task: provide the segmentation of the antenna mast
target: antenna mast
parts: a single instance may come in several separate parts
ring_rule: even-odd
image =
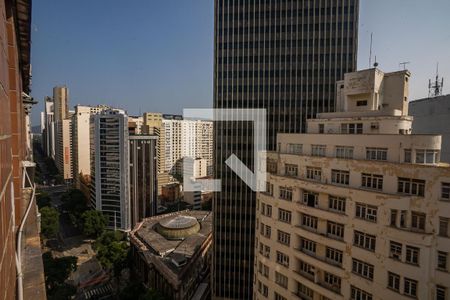
[[[370,41],[370,45],[369,60],[369,67],[370,69],[372,65],[371,60],[372,62],[372,53],[373,37],[373,32],[371,32]]]
[[[434,82],[431,81],[431,79],[429,79],[429,86],[428,84],[429,92],[429,97],[436,97],[442,95],[443,85],[444,80],[443,77],[439,78],[439,68],[438,70],[439,65],[437,62],[436,72],[436,76]]]
[[[403,62],[399,63],[399,66],[403,66],[403,70],[406,70],[406,65],[411,63],[409,62],[411,61],[405,61],[407,62]]]

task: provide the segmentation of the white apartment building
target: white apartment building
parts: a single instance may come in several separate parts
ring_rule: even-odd
[[[182,174],[182,159],[185,157],[206,159],[207,171],[211,172],[213,144],[213,125],[211,121],[197,120],[184,120],[180,118],[163,119],[163,126],[165,134],[165,170],[173,174]]]
[[[90,116],[110,108],[108,106],[102,105],[92,106],[76,105],[74,114],[72,116],[72,175],[76,187],[80,189],[80,174],[85,175],[90,175],[90,167],[91,169],[90,160]]]
[[[412,117],[408,116],[408,82],[410,75],[408,71],[384,73],[376,68],[346,74],[343,81],[337,83],[337,112],[318,114],[316,119],[307,120],[307,134],[278,134],[278,151],[268,153],[268,180],[266,192],[258,193],[256,220],[254,299],[365,299],[449,299],[450,285],[450,166],[439,162],[442,138],[438,135],[411,135]]]
[[[54,108],[54,104],[52,98],[46,97],[44,101],[44,113],[42,131],[42,135],[43,149],[46,156],[54,159],[55,155],[55,129]]]
[[[91,152],[91,204],[93,208],[103,212],[108,218],[108,228],[127,231],[131,229],[130,218],[131,210],[129,200],[129,149],[128,118],[125,111],[117,109],[108,109],[91,116],[90,128],[91,128],[90,138]]]

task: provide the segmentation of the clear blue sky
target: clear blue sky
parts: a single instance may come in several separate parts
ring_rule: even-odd
[[[33,2],[32,61],[33,72],[32,95],[40,102],[33,111],[33,123],[38,125],[43,96],[50,95],[54,85],[66,84],[70,90],[70,106],[77,104],[109,104],[126,109],[131,114],[147,111],[159,111],[167,113],[181,113],[183,108],[210,107],[212,103],[213,41],[213,0],[132,0],[128,1],[110,0],[42,0]],[[450,93],[450,0],[361,0],[358,68],[368,68],[370,33],[373,32],[374,40],[373,52],[384,71],[398,71],[400,62],[411,61],[408,67],[414,75],[411,81],[411,99],[427,96],[428,79],[435,75],[436,62],[440,61],[440,72],[448,81],[444,85],[444,92]]]

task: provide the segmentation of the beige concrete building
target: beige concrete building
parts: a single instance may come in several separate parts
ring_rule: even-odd
[[[102,105],[93,106],[75,105],[75,112],[72,116],[72,174],[75,186],[80,190],[80,176],[90,176],[91,172],[90,155],[90,116],[110,108],[108,106]]]
[[[408,71],[384,73],[376,68],[345,74],[344,80],[337,83],[337,113],[319,113],[316,119],[308,120],[306,134],[278,134],[276,151],[268,153],[268,176],[267,191],[257,195],[257,217],[255,255],[254,299],[440,299],[449,299],[450,279],[450,229],[449,225],[450,207],[450,166],[439,162],[441,137],[437,135],[411,135],[412,117],[408,117],[408,82],[410,75]]]
[[[66,182],[70,182],[72,179],[72,141],[71,137],[72,131],[72,119],[64,119],[62,120],[57,120],[55,126],[55,164],[60,174]]]
[[[162,113],[148,112],[143,113],[143,122],[142,133],[147,134],[155,135],[158,137],[157,146],[157,169],[158,191],[158,196],[160,196],[162,192],[162,187],[170,182],[170,175],[165,170],[165,153],[164,149],[165,141],[165,136],[162,121],[163,123],[163,117]]]
[[[57,86],[53,88],[54,115],[56,121],[65,119],[70,116],[69,115],[68,108],[69,96],[69,92],[67,87],[65,86]]]

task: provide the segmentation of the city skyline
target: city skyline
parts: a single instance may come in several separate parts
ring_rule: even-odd
[[[35,111],[43,110],[43,100],[50,92],[53,86],[66,84],[70,89],[70,109],[77,104],[93,105],[106,103],[127,110],[130,115],[138,115],[146,111],[159,111],[165,113],[181,113],[183,108],[211,107],[213,102],[212,88],[213,74],[213,2],[204,0],[192,2],[145,3],[140,1],[141,10],[122,9],[120,5],[112,5],[104,12],[104,5],[101,1],[94,3],[44,3],[34,8],[32,21],[33,69],[32,96],[39,101]],[[432,6],[419,0],[412,1],[410,6],[406,7],[400,2],[381,1],[373,2],[361,0],[360,12],[358,62],[357,69],[366,69],[369,65],[370,35],[373,31],[372,63],[377,58],[381,68],[387,71],[401,70],[400,62],[411,61],[406,67],[415,75],[411,78],[411,101],[428,95],[428,79],[434,77],[438,61],[441,77],[450,78],[450,55],[444,51],[450,44],[450,34],[445,31],[446,13],[450,8],[450,2],[442,0],[434,2]],[[32,116],[32,125],[39,125],[39,115],[35,112]],[[59,16],[53,12],[57,10],[68,12]],[[164,29],[156,24],[169,24]],[[444,84],[444,94],[450,90]],[[424,12],[433,18],[423,17]],[[402,43],[396,44],[400,35]],[[177,22],[184,26],[176,26]]]

